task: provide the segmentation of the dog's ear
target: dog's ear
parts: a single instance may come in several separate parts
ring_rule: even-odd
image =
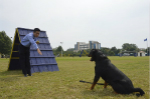
[[[101,58],[102,57],[106,57],[106,55],[100,50],[98,50],[98,52]]]
[[[97,52],[99,50],[96,49],[92,49],[93,52]]]
[[[92,51],[95,51],[95,49],[92,49]]]

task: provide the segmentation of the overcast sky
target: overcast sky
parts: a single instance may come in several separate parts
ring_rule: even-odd
[[[14,36],[15,28],[20,27],[33,29],[37,27],[41,29],[46,31],[50,42],[53,48],[54,48],[60,45],[60,42],[63,42],[63,47],[65,50],[69,48],[74,48],[74,44],[77,42],[84,42],[88,43],[90,39],[91,40],[100,42],[102,47],[111,47],[115,46],[120,49],[123,43],[129,43],[136,44],[140,48],[147,48],[147,43],[143,40],[147,38],[150,42],[149,35],[149,13],[150,9],[149,4],[149,0],[0,0],[0,31],[4,30],[9,37]]]

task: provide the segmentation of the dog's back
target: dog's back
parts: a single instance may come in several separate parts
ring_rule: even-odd
[[[105,59],[104,61],[97,62],[96,67],[96,71],[98,71],[103,79],[109,81],[110,82],[118,80],[130,80],[127,76],[114,65],[113,65],[109,59]]]

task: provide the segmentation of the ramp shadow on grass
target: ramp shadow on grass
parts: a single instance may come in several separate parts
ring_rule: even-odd
[[[22,71],[20,70],[13,70],[9,71],[4,71],[0,72],[1,77],[2,76],[11,75],[18,75],[22,74]]]
[[[22,77],[20,76],[14,76],[12,77],[5,77],[1,78],[0,76],[0,81],[7,82],[11,82],[16,81],[21,79],[18,77]]]
[[[18,77],[23,77],[23,75],[21,71],[19,70],[13,70],[11,71],[6,71],[0,72],[0,81],[8,82],[13,81],[19,80],[20,78]]]

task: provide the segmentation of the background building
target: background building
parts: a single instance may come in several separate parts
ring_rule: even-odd
[[[101,43],[100,43],[96,41],[89,41],[89,43],[81,42],[77,42],[74,46],[74,51],[76,51],[88,49],[95,49],[93,48],[97,49],[101,49]]]
[[[89,41],[89,44],[90,48],[88,49],[101,49],[101,43],[100,43],[96,41]]]
[[[77,51],[82,50],[89,49],[89,44],[84,42],[77,42],[77,44],[75,44],[75,46],[74,50]]]
[[[138,54],[138,56],[145,56],[145,52],[143,51],[139,51]]]

